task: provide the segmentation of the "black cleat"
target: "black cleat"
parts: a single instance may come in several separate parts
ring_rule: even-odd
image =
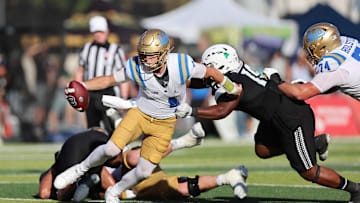
[[[97,174],[93,174],[89,176],[88,176],[82,181],[81,181],[76,190],[73,197],[74,202],[81,202],[85,200],[88,196],[91,188],[100,182],[100,178]]]
[[[360,203],[360,191],[356,192],[351,193],[351,197],[349,203]]]
[[[317,151],[319,155],[319,159],[322,161],[325,161],[328,157],[328,146],[330,142],[330,134],[326,134],[321,134],[314,137],[315,141],[315,143],[316,151]]]

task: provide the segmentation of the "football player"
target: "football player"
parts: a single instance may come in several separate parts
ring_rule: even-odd
[[[142,180],[150,176],[159,163],[163,154],[167,149],[175,129],[176,120],[175,111],[176,107],[180,103],[184,102],[186,98],[186,82],[191,78],[207,78],[211,77],[229,93],[234,95],[239,94],[240,90],[236,85],[215,68],[205,66],[199,63],[194,62],[190,56],[180,53],[170,53],[172,48],[169,37],[161,30],[154,29],[146,31],[140,37],[137,49],[138,55],[129,59],[124,68],[110,76],[99,77],[86,81],[85,84],[88,90],[94,90],[103,89],[126,81],[133,80],[140,88],[136,101],[137,107],[129,110],[107,143],[98,147],[82,162],[68,169],[56,177],[54,184],[56,188],[62,189],[73,182],[91,168],[102,164],[108,159],[117,155],[129,143],[144,134],[146,135],[143,139],[141,149],[141,156],[136,167],[128,173],[115,185],[107,189],[105,196],[106,201],[111,202],[119,202],[118,196],[124,191],[132,187]]]
[[[72,196],[74,201],[81,202],[91,194],[94,199],[101,195],[96,192],[101,193],[110,186],[115,185],[115,180],[120,180],[122,176],[135,167],[140,156],[140,148],[136,147],[132,149],[128,147],[113,160],[106,162],[105,166],[118,167],[114,170],[103,167],[98,167],[94,168],[85,175],[81,177],[77,184],[72,184],[64,189],[57,190],[52,186],[54,178],[61,172],[84,159],[96,147],[105,143],[109,138],[105,130],[98,128],[93,128],[70,137],[63,145],[60,152],[55,153],[55,162],[50,169],[43,173],[40,178],[39,197],[43,199],[71,200]],[[237,183],[242,195],[246,196],[247,187],[245,182],[247,177],[247,170],[244,166],[240,166],[217,176],[195,176],[194,178],[182,176],[169,176],[162,171],[160,167],[156,168],[151,176],[138,184],[133,188],[122,193],[119,198],[126,199],[132,198],[145,199],[177,199],[191,196],[196,197],[202,192],[223,185],[229,185]],[[201,144],[205,135],[200,123],[196,123],[187,134],[171,141],[168,149],[163,156],[166,156],[173,151],[194,146]]]
[[[273,79],[269,80],[252,69],[240,59],[235,49],[229,45],[223,44],[218,44],[210,47],[202,54],[202,62],[207,65],[216,67],[229,78],[243,87],[240,96],[233,96],[226,93],[222,88],[210,83],[214,90],[216,99],[218,104],[214,106],[200,108],[192,108],[188,104],[184,103],[178,106],[176,114],[181,117],[185,117],[190,115],[210,119],[220,119],[225,117],[233,110],[240,110],[245,112],[259,120],[260,122],[255,135],[255,153],[261,158],[268,158],[280,155],[285,154],[290,163],[291,167],[297,171],[303,179],[328,187],[348,191],[351,195],[351,201],[356,202],[360,202],[360,184],[351,181],[337,174],[334,170],[318,165],[316,158],[316,149],[314,139],[315,121],[313,112],[309,105],[302,101],[292,99],[283,94],[279,89]],[[205,81],[197,81],[196,86],[205,87],[208,83]]]
[[[314,66],[316,74],[314,78],[310,81],[302,84],[295,84],[283,83],[278,86],[287,96],[300,100],[304,100],[323,93],[329,93],[338,90],[360,101],[360,73],[357,69],[360,65],[360,45],[358,40],[345,36],[341,36],[338,30],[334,25],[327,23],[317,23],[308,28],[303,37],[303,48],[306,52],[308,61]]]

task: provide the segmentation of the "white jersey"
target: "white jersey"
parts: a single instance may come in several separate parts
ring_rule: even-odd
[[[145,72],[137,56],[130,58],[126,64],[124,69],[114,73],[114,77],[117,82],[123,82],[129,80],[133,80],[139,87],[139,93],[136,99],[136,104],[140,111],[156,119],[166,119],[175,116],[175,110],[178,105],[186,100],[186,81],[191,78],[203,78],[206,72],[206,67],[199,63],[194,62],[190,56],[180,53],[170,53],[168,56],[167,64],[166,62],[169,78],[168,83],[166,87],[162,86],[152,72]]]
[[[311,82],[319,89],[321,93],[325,92],[333,87],[337,87],[341,91],[346,94],[360,101],[360,45],[358,40],[348,37],[341,36],[341,45],[329,53],[324,56],[315,67],[316,74]]]

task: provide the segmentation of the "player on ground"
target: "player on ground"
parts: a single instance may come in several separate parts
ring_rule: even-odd
[[[184,117],[191,115],[209,119],[220,119],[225,117],[233,110],[241,110],[251,115],[260,121],[255,137],[255,152],[261,158],[268,158],[282,154],[286,154],[292,168],[296,170],[304,179],[327,187],[339,189],[350,192],[352,202],[360,202],[360,184],[352,182],[336,173],[334,170],[318,165],[316,158],[316,151],[314,139],[315,121],[313,112],[309,105],[302,101],[292,99],[283,94],[279,89],[273,80],[267,80],[265,77],[254,71],[240,60],[236,51],[233,47],[223,44],[219,44],[210,47],[205,51],[202,57],[202,62],[207,65],[216,67],[234,82],[238,83],[243,87],[240,96],[236,97],[227,94],[223,89],[213,85],[215,91],[215,96],[218,104],[214,106],[200,108],[191,108],[188,104],[184,103],[177,107],[177,116]]]
[[[141,156],[136,167],[128,173],[115,185],[107,190],[105,196],[106,201],[119,202],[118,196],[124,191],[132,187],[145,178],[149,177],[160,162],[162,156],[168,147],[172,135],[175,129],[176,120],[175,111],[176,107],[180,103],[184,102],[186,98],[186,82],[191,78],[207,78],[211,77],[225,89],[229,94],[237,94],[241,91],[236,85],[215,68],[207,67],[201,64],[194,62],[192,58],[186,54],[176,53],[169,53],[172,49],[169,38],[162,30],[148,30],[141,35],[138,45],[138,56],[130,58],[124,68],[110,76],[99,77],[86,81],[85,84],[88,90],[104,89],[113,85],[131,80],[138,84],[140,88],[136,101],[137,107],[129,110],[107,143],[98,147],[82,162],[70,168],[56,177],[54,184],[56,188],[61,189],[72,183],[79,177],[91,168],[103,164],[106,160],[119,154],[124,147],[129,143],[144,134],[141,149]]]
[[[54,178],[61,172],[84,159],[96,146],[106,143],[109,137],[103,129],[99,128],[93,128],[78,134],[77,134],[68,139],[63,145],[60,152],[55,154],[56,157],[55,162],[50,169],[41,175],[39,191],[39,197],[43,199],[71,200],[74,194],[73,200],[77,202],[82,202],[91,193],[92,197],[98,198],[98,192],[102,192],[110,186],[116,184],[115,180],[121,179],[122,175],[126,173],[136,166],[140,155],[140,148],[126,150],[114,159],[104,164],[112,167],[119,166],[110,175],[109,170],[104,167],[96,167],[81,177],[77,184],[73,184],[61,190],[57,190],[52,186]],[[151,198],[160,199],[177,199],[186,197],[199,195],[200,193],[221,185],[238,183],[242,179],[240,187],[243,187],[243,195],[246,195],[246,183],[247,171],[244,165],[234,169],[226,173],[216,176],[196,176],[195,178],[174,176],[168,176],[158,167],[151,176],[140,183],[130,190],[123,192],[120,197],[124,199],[129,198],[147,199]],[[171,141],[168,149],[163,156],[165,156],[175,150],[191,147],[201,144],[205,135],[200,123],[196,123],[188,133],[181,137]]]

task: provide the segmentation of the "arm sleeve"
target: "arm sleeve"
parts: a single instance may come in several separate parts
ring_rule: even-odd
[[[204,77],[206,73],[206,69],[205,65],[198,63],[193,61],[193,68],[189,69],[191,70],[190,75],[191,78],[204,78]]]
[[[310,82],[316,86],[320,91],[322,94],[333,87],[340,86],[346,82],[346,81],[349,77],[349,73],[346,71],[342,69],[338,69],[335,71],[329,72],[325,72],[317,74]]]

